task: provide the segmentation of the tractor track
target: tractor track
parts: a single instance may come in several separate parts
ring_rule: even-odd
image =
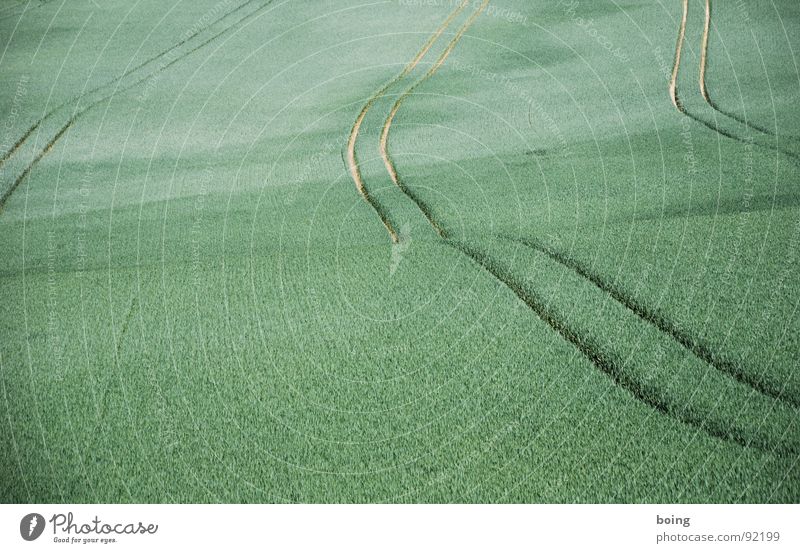
[[[765,396],[782,402],[793,408],[800,409],[800,401],[761,381],[744,371],[736,364],[715,353],[700,340],[681,329],[661,314],[646,307],[616,286],[608,282],[581,262],[535,240],[505,236],[501,236],[504,240],[522,245],[527,248],[545,255],[552,260],[565,267],[592,284],[639,317],[643,321],[651,325],[676,342],[695,356],[721,373],[725,374]]]
[[[406,65],[404,69],[370,97],[360,111],[350,132],[346,147],[346,165],[357,190],[362,197],[374,210],[389,234],[392,243],[399,243],[399,236],[391,222],[388,211],[369,192],[362,176],[355,149],[361,126],[368,112],[377,101],[384,96],[391,86],[407,76],[418,64],[450,24],[469,4],[469,0],[463,0],[439,26],[413,59]]]
[[[775,145],[762,143],[750,137],[741,137],[729,131],[720,128],[716,121],[712,123],[687,110],[680,100],[677,84],[680,68],[688,16],[689,0],[682,0],[682,14],[679,29],[673,68],[669,83],[669,93],[670,99],[676,109],[682,114],[712,131],[722,136],[749,146],[756,146],[783,154],[796,162],[800,162],[800,155],[794,152]],[[751,129],[770,136],[777,136],[771,132],[740,117],[719,108],[711,98],[706,83],[706,76],[708,56],[708,49],[711,21],[711,0],[705,0],[705,10],[703,34],[701,41],[701,57],[698,82],[702,98],[711,109]]]
[[[685,113],[684,109],[679,99],[677,92],[677,82],[682,52],[682,46],[685,39],[685,34],[688,15],[688,0],[683,0],[683,9],[676,47],[673,68],[669,84],[669,92],[670,98],[675,108],[681,113]]]
[[[706,0],[705,5],[704,30],[701,47],[701,56],[699,82],[701,93],[707,104],[713,109],[723,115],[734,120],[743,125],[748,127],[753,130],[773,137],[777,136],[775,132],[764,127],[734,113],[726,110],[722,108],[711,98],[706,81],[709,40],[712,15],[712,0]]]
[[[702,431],[715,438],[728,442],[735,443],[743,447],[757,449],[765,453],[791,457],[799,456],[800,450],[789,444],[774,445],[756,437],[748,437],[740,429],[724,425],[716,421],[710,421],[689,411],[681,412],[654,391],[650,390],[625,372],[622,368],[622,364],[606,353],[588,338],[579,334],[560,319],[556,313],[548,307],[545,301],[534,293],[530,292],[508,272],[498,269],[490,258],[484,253],[468,245],[452,240],[445,240],[446,244],[468,257],[482,269],[508,288],[522,301],[545,323],[565,340],[571,344],[599,370],[606,375],[619,387],[627,391],[636,399],[665,416]]]
[[[74,113],[67,122],[32,160],[9,188],[0,198],[0,214],[2,214],[6,201],[31,172],[38,163],[52,148],[55,144],[78,119],[92,109],[113,97],[124,93],[165,71],[169,68],[228,32],[238,27],[247,20],[255,16],[275,1],[267,0],[263,5],[181,55],[140,78],[129,85],[119,88],[114,88],[111,92],[92,102],[82,109]],[[0,161],[0,166],[10,157],[41,124],[46,119],[69,103],[78,102],[87,95],[111,85],[117,84],[119,80],[132,73],[134,69],[109,82],[64,103],[49,112],[35,123]],[[137,69],[165,55],[189,40],[188,38],[177,45],[172,47],[137,67]],[[215,23],[255,0],[249,1],[220,17]],[[203,29],[191,36],[197,36]]]
[[[31,162],[15,180],[9,188],[0,197],[0,214],[4,212],[5,205],[7,201],[17,188],[29,174],[33,168],[52,148],[55,144],[66,132],[72,125],[75,118],[73,117],[64,125],[44,147]]]
[[[394,103],[386,120],[383,125],[380,136],[380,152],[382,159],[392,181],[418,208],[441,238],[446,238],[447,234],[443,227],[435,220],[430,209],[425,202],[409,189],[399,177],[397,170],[388,152],[388,140],[390,129],[396,115],[404,101],[422,84],[435,74],[445,61],[466,32],[488,5],[489,0],[483,0],[482,4],[467,20],[458,31],[432,67],[415,83],[403,92]]]
[[[384,124],[381,134],[380,147],[384,164],[391,179],[411,201],[415,203],[445,244],[469,258],[482,269],[510,290],[545,323],[562,338],[573,346],[599,370],[640,402],[652,408],[661,414],[704,432],[713,437],[748,448],[755,448],[767,453],[794,456],[800,453],[794,446],[781,444],[776,446],[756,437],[748,437],[742,430],[711,420],[689,411],[678,410],[655,391],[648,389],[622,369],[622,365],[595,345],[589,338],[580,335],[566,324],[539,296],[529,291],[507,271],[500,270],[485,253],[460,241],[449,239],[444,227],[434,218],[430,210],[402,181],[388,152],[388,139],[391,125],[403,101],[413,93],[414,89],[436,72],[478,13],[464,26],[430,71],[398,98]],[[522,241],[522,244],[542,252],[559,263],[566,266],[608,294],[646,322],[653,325],[712,366],[737,378],[744,380],[746,375],[721,362],[704,346],[699,344],[661,317],[649,311],[581,266],[544,248],[537,248]],[[682,111],[679,100],[675,94],[674,104]],[[748,382],[755,390],[761,383]],[[770,389],[761,392],[773,397]],[[685,28],[685,21],[681,31],[682,38]],[[680,50],[675,56],[680,57]],[[485,1],[482,7],[489,3]]]
[[[15,152],[40,125],[58,111],[68,105],[78,102],[85,97],[117,83],[129,75],[134,73],[145,66],[167,55],[204,31],[236,12],[257,0],[248,0],[235,8],[227,12],[215,20],[184,39],[174,44],[165,50],[151,57],[132,68],[106,82],[86,91],[69,98],[50,110],[36,121],[34,123],[0,159],[0,166],[15,153]]]

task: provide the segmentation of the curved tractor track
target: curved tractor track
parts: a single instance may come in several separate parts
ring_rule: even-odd
[[[418,208],[441,238],[447,238],[445,230],[434,218],[428,206],[409,188],[400,179],[395,166],[388,152],[388,138],[392,123],[403,102],[413,93],[415,89],[434,75],[446,60],[465,33],[469,29],[480,14],[484,11],[488,4],[488,0],[485,0],[461,27],[431,68],[415,83],[403,92],[398,98],[390,110],[381,130],[379,147],[382,160],[392,181]]]
[[[647,307],[639,301],[615,285],[608,282],[581,262],[538,241],[504,236],[505,240],[516,243],[545,255],[557,263],[567,268],[605,293],[633,313],[640,319],[656,328],[663,334],[676,342],[699,359],[718,371],[727,375],[765,396],[782,402],[793,408],[800,409],[800,401],[796,398],[788,395],[779,389],[754,377],[736,364],[713,350],[697,338],[680,328],[661,314]]]
[[[361,126],[368,112],[377,101],[384,96],[391,87],[411,73],[450,24],[468,5],[469,0],[463,0],[439,26],[412,60],[406,65],[402,71],[371,96],[361,110],[357,117],[349,135],[346,148],[346,164],[356,187],[360,195],[374,210],[389,234],[392,242],[396,244],[399,240],[398,234],[391,222],[387,211],[369,192],[362,176],[355,150]]]
[[[240,26],[246,21],[254,17],[275,1],[268,0],[254,10],[192,48],[157,67],[153,70],[138,78],[131,84],[118,88],[119,83],[125,78],[145,67],[167,56],[186,43],[219,22],[258,0],[248,0],[219,17],[212,22],[175,44],[107,82],[81,94],[76,95],[53,108],[35,122],[0,159],[0,167],[9,159],[44,122],[66,106],[76,104],[76,110],[68,120],[33,158],[11,185],[0,197],[0,214],[4,209],[6,202],[39,162],[52,148],[55,144],[77,120],[91,110],[114,96],[128,91],[161,73],[225,34]],[[93,94],[107,90],[111,90],[77,111],[77,107],[81,100]]]
[[[798,448],[792,443],[774,444],[760,436],[749,436],[747,431],[690,409],[682,409],[656,390],[649,389],[624,369],[624,363],[605,352],[589,337],[578,332],[553,310],[544,299],[528,289],[510,272],[501,268],[486,252],[463,242],[450,239],[444,226],[436,220],[428,206],[403,182],[388,151],[389,137],[392,124],[401,106],[416,88],[436,72],[480,12],[479,9],[460,30],[431,69],[397,99],[384,123],[380,137],[380,153],[389,176],[394,184],[418,207],[445,244],[471,259],[476,265],[510,290],[550,328],[574,347],[600,371],[642,403],[662,414],[716,438],[738,444],[743,447],[752,447],[768,453],[793,456],[798,454]],[[552,260],[569,269],[602,291],[644,321],[712,367],[772,400],[778,400],[796,409],[797,403],[747,376],[732,364],[724,360],[660,315],[646,309],[638,302],[607,283],[581,265],[537,243],[503,237],[546,255]],[[682,40],[685,30],[685,14],[680,35]],[[674,104],[683,111],[675,93]],[[680,48],[675,56],[680,59]],[[675,91],[674,81],[670,88]]]
[[[50,3],[51,0],[40,0],[37,4],[32,7],[27,6],[30,2],[28,0],[24,0],[16,4],[0,9],[0,21],[14,17],[20,17],[34,10],[45,6]],[[4,12],[13,10],[19,6],[23,6],[21,11],[16,11],[12,13],[2,13]]]
[[[705,5],[704,28],[703,36],[701,46],[701,57],[699,79],[699,83],[701,94],[706,103],[713,109],[721,114],[734,120],[743,125],[748,127],[753,130],[773,137],[777,136],[774,130],[770,130],[741,116],[722,108],[711,98],[706,81],[709,39],[712,15],[712,0],[706,0]]]
[[[685,38],[689,7],[689,0],[682,0],[682,13],[679,28],[673,67],[668,88],[671,102],[679,112],[720,135],[747,145],[754,145],[783,154],[796,162],[800,162],[800,155],[793,151],[782,148],[775,144],[758,142],[751,137],[742,137],[720,127],[716,120],[712,123],[687,110],[680,100],[677,83],[682,59],[682,51]],[[698,81],[700,93],[705,103],[714,111],[750,129],[772,137],[777,138],[775,133],[759,125],[719,107],[711,97],[706,82],[706,77],[708,61],[708,51],[712,13],[712,0],[705,0],[705,7],[702,40],[701,38],[700,63]]]
[[[44,121],[48,119],[59,110],[67,106],[78,102],[83,98],[101,90],[117,84],[124,78],[149,64],[162,58],[169,54],[207,29],[236,12],[257,0],[248,0],[235,8],[227,12],[212,22],[161,52],[147,59],[136,66],[89,90],[75,95],[54,107],[36,121],[17,141],[10,150],[3,154],[0,158],[0,165],[2,165],[27,139]]]

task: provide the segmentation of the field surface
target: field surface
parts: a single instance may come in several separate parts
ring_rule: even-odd
[[[736,2],[616,0],[169,0],[7,0],[0,3],[0,502],[799,502],[800,485],[800,3],[790,0]]]

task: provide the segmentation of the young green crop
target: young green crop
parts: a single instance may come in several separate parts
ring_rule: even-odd
[[[3,192],[31,167],[4,203],[0,218],[0,329],[0,499],[18,502],[798,502],[798,471],[798,231],[797,150],[799,79],[790,52],[798,47],[796,10],[786,0],[749,11],[716,6],[706,83],[718,110],[705,101],[697,84],[703,5],[690,7],[678,89],[688,118],[672,105],[668,91],[681,5],[621,6],[611,2],[541,4],[512,0],[478,15],[437,70],[403,100],[384,139],[400,185],[394,183],[381,149],[382,129],[398,97],[431,68],[477,7],[470,2],[419,61],[418,71],[371,105],[354,148],[365,185],[398,230],[397,244],[355,186],[347,160],[348,134],[366,102],[407,65],[455,8],[452,4],[270,2],[112,2],[101,13],[82,0],[56,16],[57,4],[45,4],[20,18],[0,18],[8,46],[0,64],[7,86],[1,94],[3,154],[43,115],[63,102],[0,167]],[[117,90],[74,120],[47,150],[45,146],[83,105],[68,103],[80,91],[103,87],[123,74]],[[136,66],[183,41],[174,63]]]

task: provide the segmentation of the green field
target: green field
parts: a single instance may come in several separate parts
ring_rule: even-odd
[[[684,9],[679,1],[354,0],[8,0],[0,4],[0,299],[0,500],[6,503],[93,502],[695,502],[798,503],[800,493],[800,3],[790,0],[713,2],[708,30],[704,0],[689,0],[673,99],[669,90]]]

